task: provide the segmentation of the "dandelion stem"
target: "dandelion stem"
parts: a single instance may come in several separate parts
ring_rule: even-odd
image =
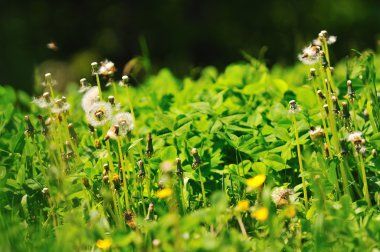
[[[298,158],[299,166],[301,177],[302,182],[304,199],[305,203],[305,208],[308,209],[308,197],[307,193],[306,182],[304,176],[304,172],[302,160],[302,156],[300,146],[300,144],[298,132],[296,124],[296,119],[295,114],[292,114],[292,118],[295,135],[296,139],[297,149]]]
[[[201,169],[201,164],[199,164],[198,167],[199,178],[200,180],[201,188],[203,200],[203,207],[207,206],[206,205],[206,199],[204,186],[202,178]]]
[[[359,154],[360,165],[362,178],[363,186],[363,191],[364,197],[367,202],[368,206],[371,206],[371,202],[368,189],[367,179],[366,174],[364,161],[362,156]]]

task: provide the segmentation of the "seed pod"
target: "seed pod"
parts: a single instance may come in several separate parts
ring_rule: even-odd
[[[144,162],[141,160],[140,159],[137,163],[138,167],[139,165],[139,170],[138,177],[142,179],[144,178],[146,173],[145,172]]]
[[[145,220],[149,221],[153,221],[154,219],[154,203],[152,202],[151,201],[148,208],[148,212],[146,217]]]
[[[83,177],[82,179],[82,183],[88,190],[90,187],[89,180],[85,177]]]
[[[123,85],[127,86],[129,83],[129,76],[125,75],[122,76],[122,81]]]
[[[193,159],[192,168],[195,169],[200,166],[200,165],[202,162],[202,161],[198,153],[198,150],[195,148],[194,147],[191,151],[192,155],[193,155]]]
[[[329,158],[330,153],[329,152],[328,144],[326,143],[324,143],[324,150],[327,158],[328,156]]]
[[[329,109],[327,104],[324,104],[323,107],[327,115],[329,114]]]
[[[183,173],[183,169],[182,167],[180,158],[176,158],[177,171],[176,172],[179,177],[182,177]]]
[[[146,153],[149,158],[152,156],[154,151],[153,146],[152,138],[151,133],[148,133],[147,138],[147,140]]]
[[[93,134],[94,136],[95,130],[94,126],[90,125],[92,124],[88,124],[88,127],[92,136]]]
[[[136,229],[136,223],[134,215],[134,213],[130,211],[125,211],[124,214],[124,219],[126,224],[132,229]]]
[[[102,178],[104,183],[108,184],[109,180],[109,176],[108,175],[104,175],[103,178]]]
[[[91,64],[92,70],[92,74],[95,75],[98,73],[98,63],[96,62],[92,62]]]
[[[95,140],[94,144],[96,149],[101,149],[102,147],[101,141],[98,140],[100,139],[95,139]]]
[[[326,68],[328,65],[328,64],[325,53],[322,51],[321,50],[320,55],[322,62],[321,61],[322,67]]]

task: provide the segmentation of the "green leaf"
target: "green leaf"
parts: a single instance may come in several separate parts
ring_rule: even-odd
[[[160,157],[162,161],[169,160],[175,160],[177,157],[177,151],[175,147],[174,146],[170,146],[165,148],[161,151],[161,153]]]

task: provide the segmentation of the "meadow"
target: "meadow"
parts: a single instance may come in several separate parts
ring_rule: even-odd
[[[166,68],[140,82],[133,76],[124,75],[120,81],[114,78],[117,66],[106,60],[87,65],[93,77],[69,84],[64,94],[56,90],[54,76],[47,72],[34,98],[8,86],[0,86],[0,214],[0,251],[374,251],[380,251],[380,174],[380,131],[379,81],[375,70],[380,68],[379,57],[372,52],[346,52],[351,56],[337,64],[330,62],[329,51],[334,50],[336,38],[323,31],[299,55],[300,63],[290,68],[275,66],[270,70],[260,61],[246,54],[241,62],[229,65],[221,73],[212,67],[206,67],[196,77],[179,79]]]

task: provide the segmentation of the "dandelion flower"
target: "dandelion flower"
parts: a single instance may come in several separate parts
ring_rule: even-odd
[[[97,247],[103,250],[107,250],[111,247],[112,243],[110,239],[105,239],[103,240],[98,240],[96,243]]]
[[[250,205],[248,200],[242,200],[240,201],[239,201],[236,207],[236,210],[239,212],[244,212],[249,210]]]
[[[50,94],[49,92],[45,92],[41,97],[37,98],[33,98],[33,101],[31,101],[39,107],[42,108],[47,108],[52,106],[53,104],[52,100],[51,99]]]
[[[112,117],[112,107],[109,103],[105,102],[96,102],[91,106],[87,112],[87,119],[90,125],[97,127],[103,125],[109,121]]]
[[[285,216],[289,218],[292,218],[296,216],[296,207],[293,205],[289,205],[285,210]]]
[[[172,189],[168,188],[165,188],[156,192],[156,196],[161,199],[167,198],[167,197],[171,196],[173,192]]]
[[[99,92],[98,87],[94,86],[94,87],[89,88],[85,94],[84,95],[82,99],[82,103],[81,103],[83,110],[87,112],[91,107],[93,104],[99,101]]]
[[[267,208],[265,207],[261,207],[255,211],[251,213],[251,217],[256,219],[261,222],[263,222],[267,220],[269,215],[269,212]]]
[[[303,49],[302,53],[298,55],[298,59],[303,63],[309,65],[311,65],[317,63],[320,57],[321,47],[317,45],[309,45],[309,46]]]
[[[246,181],[247,186],[253,189],[255,189],[259,187],[264,183],[266,179],[266,175],[262,174],[258,174],[260,175],[256,175],[255,177],[251,178]]]
[[[131,114],[127,112],[121,112],[117,114],[113,117],[112,124],[116,124],[119,125],[119,134],[123,136],[124,136],[134,129],[134,122],[133,118]]]

